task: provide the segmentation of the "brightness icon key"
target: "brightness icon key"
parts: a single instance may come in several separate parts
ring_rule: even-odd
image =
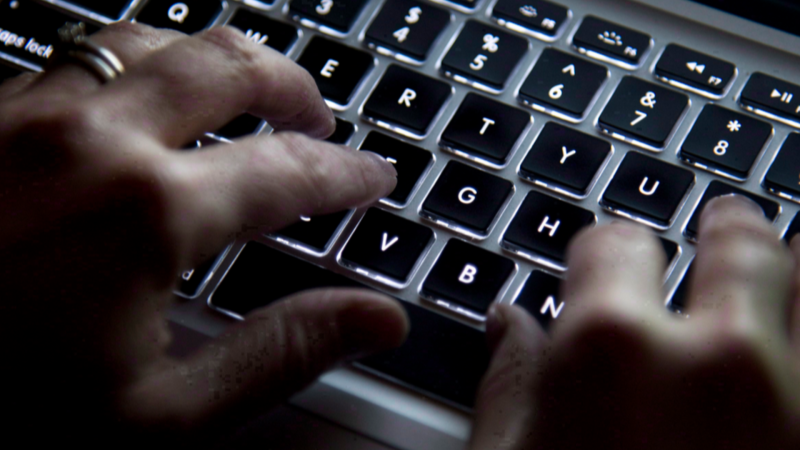
[[[573,37],[572,44],[580,52],[590,57],[612,63],[627,69],[635,68],[641,63],[648,51],[652,46],[652,40],[649,35],[632,29],[591,16],[586,16]]]

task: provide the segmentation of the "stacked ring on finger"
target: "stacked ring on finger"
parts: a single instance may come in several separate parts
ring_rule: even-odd
[[[86,28],[83,22],[76,23],[68,22],[57,31],[63,47],[60,54],[79,61],[91,69],[104,84],[121,77],[125,71],[123,64],[113,52],[92,42],[86,35]]]

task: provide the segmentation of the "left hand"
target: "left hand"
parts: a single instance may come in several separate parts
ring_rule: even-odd
[[[566,305],[548,338],[531,316],[519,307],[497,306],[490,317],[487,331],[495,346],[494,357],[479,393],[471,449],[664,449],[725,449],[748,450],[800,448],[800,324],[796,294],[800,276],[800,239],[793,240],[790,253],[755,203],[743,198],[727,197],[711,200],[702,215],[693,276],[689,293],[689,318],[678,316],[664,308],[662,281],[665,265],[663,252],[653,233],[636,225],[620,223],[588,230],[574,239],[569,249],[569,270],[560,295]]]

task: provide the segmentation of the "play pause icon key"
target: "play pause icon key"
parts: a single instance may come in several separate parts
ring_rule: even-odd
[[[783,122],[796,127],[800,128],[800,105],[794,103],[794,93],[800,93],[800,86],[785,81],[762,73],[754,73],[749,79],[742,92],[740,99],[742,106],[751,111]]]

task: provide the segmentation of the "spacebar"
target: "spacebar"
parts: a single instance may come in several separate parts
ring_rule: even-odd
[[[489,353],[485,342],[484,333],[429,310],[402,300],[401,304],[407,312],[411,323],[411,328],[406,342],[399,348],[357,361],[357,366],[423,392],[428,395],[463,407],[472,408],[479,383],[488,365]],[[250,242],[243,249],[210,299],[210,306],[242,316],[255,309],[262,307],[293,293],[317,287],[369,287],[345,277],[256,242]]]

